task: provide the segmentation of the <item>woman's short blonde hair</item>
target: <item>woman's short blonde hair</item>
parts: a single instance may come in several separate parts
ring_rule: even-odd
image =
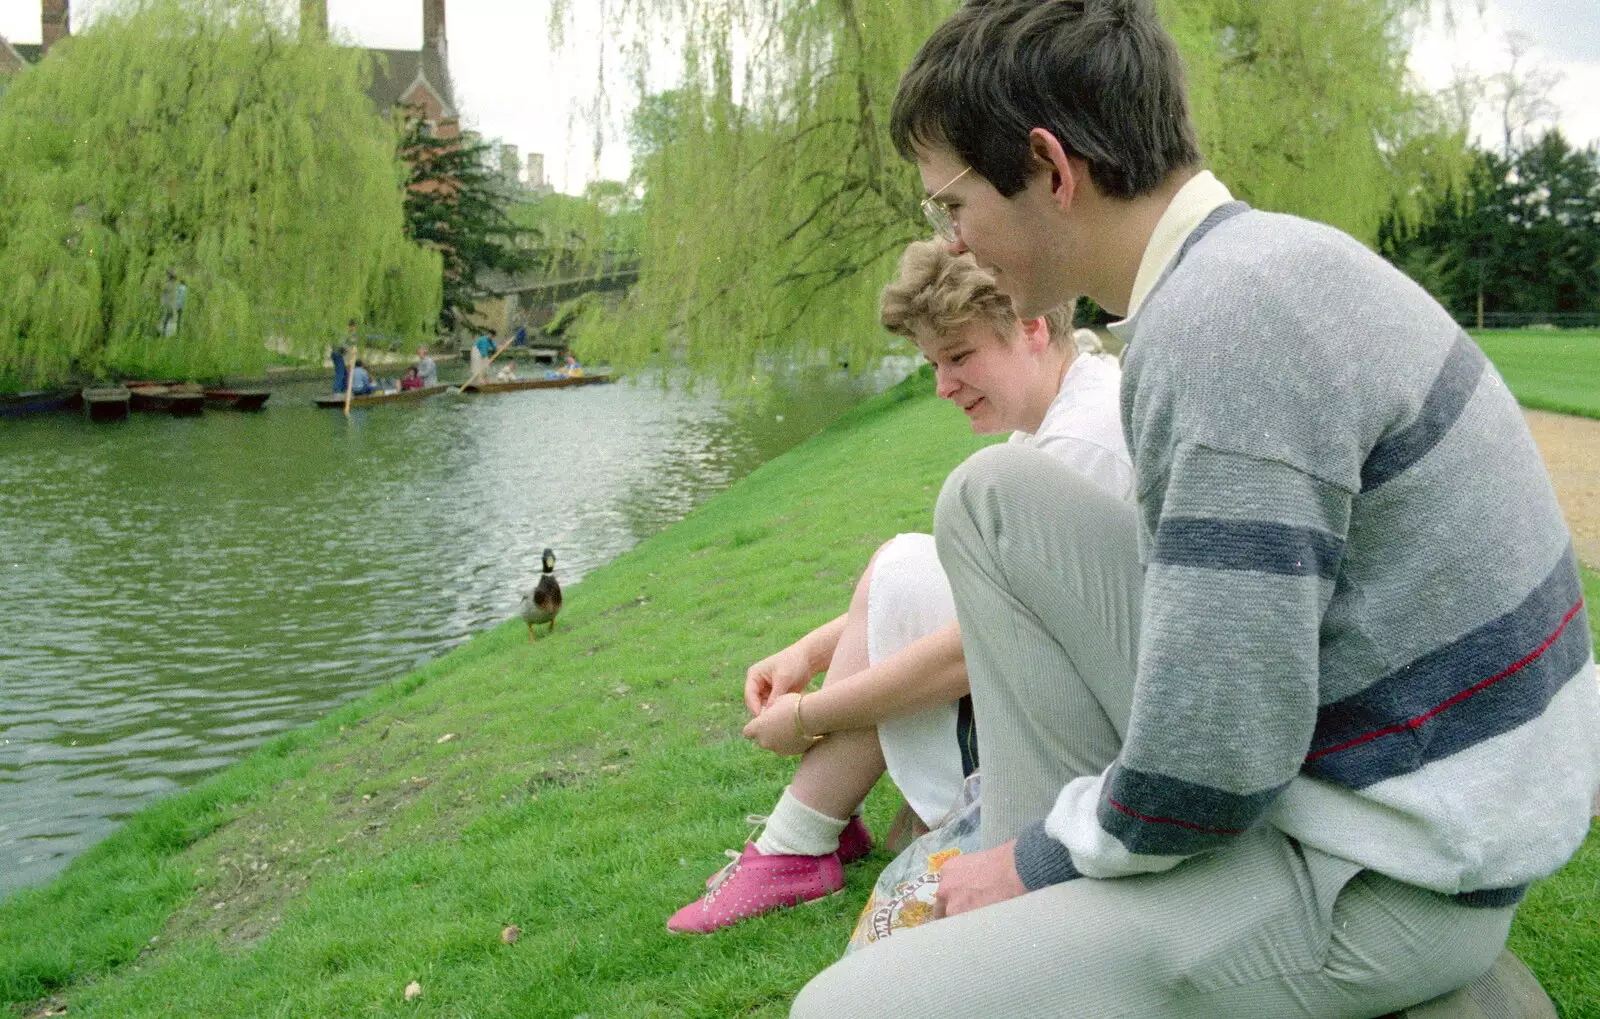
[[[880,321],[886,330],[919,343],[944,344],[961,328],[976,319],[990,326],[996,335],[1007,341],[1014,335],[1019,321],[1010,298],[999,291],[994,277],[976,263],[971,254],[952,255],[942,241],[926,240],[911,243],[901,256],[897,278],[883,289],[880,301]],[[1052,344],[1059,346],[1071,345],[1073,308],[1070,304],[1046,314]]]

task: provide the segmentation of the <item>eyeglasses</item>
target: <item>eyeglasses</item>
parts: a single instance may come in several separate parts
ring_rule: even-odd
[[[954,243],[958,237],[956,226],[948,206],[943,202],[938,200],[940,196],[970,171],[972,167],[968,166],[933,194],[922,200],[921,209],[937,235],[944,241]]]

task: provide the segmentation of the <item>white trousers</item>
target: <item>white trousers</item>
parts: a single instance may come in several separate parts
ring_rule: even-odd
[[[948,581],[939,564],[933,535],[904,532],[885,544],[877,554],[867,592],[867,647],[869,663],[875,664],[956,621],[956,610]],[[955,802],[964,782],[957,732],[957,705],[948,703],[913,715],[881,722],[878,727],[879,740],[889,774],[918,816],[930,827],[938,826]]]

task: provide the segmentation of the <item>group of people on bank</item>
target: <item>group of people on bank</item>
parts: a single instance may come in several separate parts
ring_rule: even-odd
[[[830,966],[801,991],[793,1016],[1376,1016],[1453,992],[1490,970],[1528,884],[1560,868],[1585,840],[1600,778],[1600,693],[1577,563],[1545,469],[1515,401],[1486,357],[1427,293],[1351,237],[1318,223],[1250,209],[1202,165],[1176,48],[1147,0],[971,0],[930,36],[904,75],[891,112],[891,137],[922,177],[934,240],[911,244],[880,301],[883,327],[914,342],[976,433],[1012,432],[953,471],[937,500],[933,535],[898,534],[873,554],[843,614],[751,666],[745,676],[746,738],[800,763],[753,841],[667,922],[672,932],[704,934],[833,892],[874,841],[858,814],[863,797],[886,770],[926,827],[937,828],[972,770],[982,770],[981,849],[943,862],[934,921],[897,932]],[[1068,339],[1073,305],[1085,295],[1112,314],[1123,361],[1078,352]]]

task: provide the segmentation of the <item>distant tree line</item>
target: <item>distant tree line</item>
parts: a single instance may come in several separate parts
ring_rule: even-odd
[[[901,73],[930,32],[958,6],[958,0],[767,0],[733,5],[722,0],[616,0],[604,6],[602,44],[617,45],[636,85],[637,103],[628,127],[639,206],[640,277],[620,307],[579,318],[574,341],[622,366],[665,358],[729,385],[741,385],[774,359],[813,355],[865,366],[898,344],[875,328],[878,293],[906,242],[926,235],[920,179],[894,152],[885,125]],[[1407,27],[1428,0],[1156,0],[1186,62],[1196,128],[1209,164],[1237,195],[1257,206],[1331,222],[1370,244],[1391,208],[1403,219],[1423,211],[1423,180],[1452,182],[1466,169],[1460,132],[1435,99],[1414,89],[1406,73]],[[658,38],[681,38],[682,75],[667,91],[651,90]],[[552,25],[559,29],[582,4],[553,0]]]
[[[1593,144],[1583,149],[1574,148],[1559,130],[1552,130],[1503,153],[1473,147],[1471,168],[1463,181],[1442,187],[1431,215],[1412,227],[1393,215],[1379,228],[1379,251],[1442,302],[1461,322],[1473,324],[1544,317],[1558,323],[1600,314],[1600,150]]]
[[[262,370],[276,356],[316,359],[352,317],[374,331],[408,340],[432,336],[439,299],[440,256],[407,239],[394,127],[375,113],[364,91],[368,57],[356,48],[300,43],[278,0],[142,0],[108,7],[83,31],[53,48],[49,58],[12,78],[0,104],[0,388],[51,385],[79,379],[135,376],[198,379]],[[188,297],[180,318],[168,328],[164,296],[180,284]]]

